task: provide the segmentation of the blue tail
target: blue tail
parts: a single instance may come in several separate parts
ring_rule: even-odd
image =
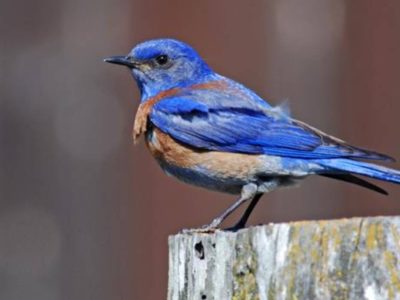
[[[390,182],[400,184],[400,171],[396,170],[370,163],[348,159],[324,159],[315,161],[320,165],[327,168],[325,170],[334,173],[350,173],[365,176],[376,179]]]

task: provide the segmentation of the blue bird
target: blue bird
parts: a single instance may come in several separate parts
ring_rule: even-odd
[[[213,190],[240,195],[237,201],[209,224],[203,227],[202,231],[216,230],[228,215],[245,202],[251,202],[233,229],[243,228],[255,206],[263,194],[281,187],[290,186],[310,175],[319,175],[356,184],[383,194],[388,194],[385,190],[355,175],[359,175],[400,184],[400,171],[370,163],[362,160],[395,161],[390,156],[353,146],[291,117],[284,108],[271,106],[254,92],[242,85],[213,71],[192,47],[180,41],[172,39],[157,39],[144,42],[138,45],[126,56],[115,56],[104,59],[107,62],[128,67],[140,90],[141,102],[134,122],[133,137],[135,141],[143,134],[150,151],[165,172],[187,183]]]

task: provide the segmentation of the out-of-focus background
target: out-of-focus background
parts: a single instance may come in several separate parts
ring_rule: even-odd
[[[235,198],[187,186],[164,175],[143,145],[132,146],[131,128],[139,97],[137,89],[127,70],[103,63],[102,58],[111,55],[126,54],[134,44],[150,38],[174,37],[192,44],[215,70],[246,84],[275,105],[288,99],[293,115],[329,133],[361,146],[378,150],[400,158],[400,2],[395,0],[380,2],[372,0],[346,1],[342,0],[204,1],[95,0],[90,1],[70,0],[15,1],[1,0],[0,8],[0,300],[35,299],[165,299],[167,276],[167,237],[185,227],[194,227],[207,223],[231,203]],[[299,188],[275,192],[265,196],[251,219],[251,224],[297,220],[400,214],[400,186],[381,183],[391,194],[387,197],[353,186],[321,178],[310,178]],[[226,223],[235,221],[237,214]]]

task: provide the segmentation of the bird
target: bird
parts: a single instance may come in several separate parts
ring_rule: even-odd
[[[293,118],[285,105],[273,106],[253,91],[238,82],[216,73],[196,51],[193,47],[179,40],[168,38],[148,40],[138,44],[127,55],[106,57],[105,62],[127,67],[137,84],[142,98],[136,114],[133,129],[133,138],[136,143],[140,137],[144,136],[147,147],[165,173],[189,184],[220,192],[238,195],[236,201],[208,224],[198,228],[199,231],[210,232],[220,229],[223,221],[234,211],[245,203],[249,203],[242,216],[230,230],[238,230],[245,227],[249,217],[262,195],[277,189],[294,185],[312,175],[318,175],[355,184],[382,194],[388,194],[385,190],[363,178],[367,177],[384,181],[400,184],[400,171],[370,162],[373,161],[395,161],[391,156],[354,146],[340,139],[327,134],[303,122]]]

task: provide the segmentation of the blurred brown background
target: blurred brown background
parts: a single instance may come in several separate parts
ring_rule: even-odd
[[[234,197],[214,193],[185,185],[165,176],[152,159],[143,144],[133,147],[131,139],[131,127],[140,96],[127,70],[102,63],[102,57],[127,53],[134,44],[149,38],[174,37],[192,44],[217,71],[244,83],[275,104],[289,98],[293,116],[358,145],[384,152],[400,158],[399,114],[400,104],[400,1],[288,0],[264,1],[196,1],[100,0],[94,1],[64,0],[20,1],[2,0],[0,4],[0,201],[0,299],[164,299],[166,295],[167,265],[167,236],[185,227],[195,227],[208,222],[232,202]],[[278,191],[264,197],[251,220],[251,224],[295,220],[400,214],[400,186],[381,183],[392,195],[386,197],[352,186],[320,178],[309,178],[300,188]]]

